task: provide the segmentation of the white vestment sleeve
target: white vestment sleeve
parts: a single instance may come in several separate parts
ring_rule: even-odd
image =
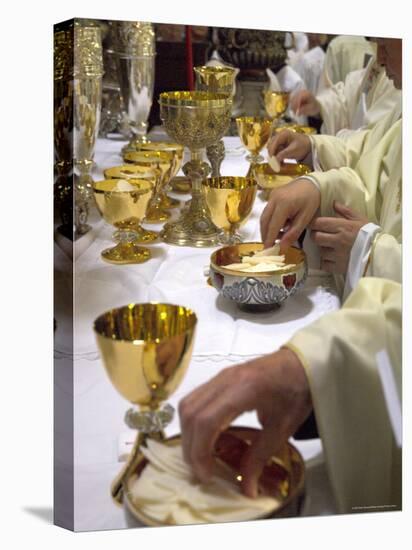
[[[347,271],[345,279],[345,284],[343,292],[343,301],[345,301],[348,296],[357,285],[360,279],[364,275],[369,260],[373,242],[376,235],[382,229],[378,225],[371,223],[366,223],[359,231],[355,241],[352,247]]]
[[[363,278],[339,311],[326,315],[316,322],[296,333],[286,345],[298,355],[307,373],[318,429],[323,445],[331,482],[340,513],[401,509],[401,453],[395,441],[386,405],[376,359],[377,353],[384,349],[388,355],[397,381],[401,382],[402,322],[402,307],[401,285],[392,281],[374,278]]]

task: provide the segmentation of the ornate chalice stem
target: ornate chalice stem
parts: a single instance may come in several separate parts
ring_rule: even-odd
[[[225,148],[223,140],[219,140],[219,141],[208,147],[207,147],[206,151],[209,162],[210,161],[212,169],[212,174],[211,172],[212,177],[220,177],[220,168],[221,164],[224,159],[225,155]]]
[[[167,224],[161,234],[163,239],[167,242],[171,242],[175,244],[185,244],[202,247],[207,246],[213,246],[217,244],[220,231],[211,220],[209,210],[204,200],[201,190],[201,182],[210,173],[210,168],[208,164],[202,161],[202,150],[191,150],[191,160],[183,166],[183,173],[190,178],[192,189],[192,197],[189,208],[185,210],[180,219],[173,224]]]
[[[170,405],[166,405],[162,410],[158,411],[153,409],[149,411],[137,411],[130,409],[126,412],[125,422],[130,428],[139,430],[134,443],[132,450],[124,467],[112,482],[111,489],[111,493],[112,497],[117,503],[121,504],[123,500],[123,485],[129,476],[135,472],[140,459],[139,454],[140,447],[143,446],[148,438],[163,442],[165,438],[165,433],[163,429],[173,418],[174,410]]]

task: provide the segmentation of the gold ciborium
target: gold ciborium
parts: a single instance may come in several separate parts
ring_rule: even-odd
[[[173,409],[169,404],[160,410],[160,405],[174,392],[181,382],[188,367],[191,357],[197,320],[196,315],[191,310],[181,306],[168,304],[148,303],[144,304],[131,304],[105,312],[93,322],[98,345],[105,369],[113,385],[122,396],[133,404],[138,406],[140,410],[128,409],[125,419],[128,426],[139,431],[127,463],[112,484],[111,489],[112,496],[118,503],[122,503],[124,486],[129,476],[135,472],[139,457],[138,453],[140,446],[148,437],[160,440],[164,439],[163,429],[173,417]]]
[[[290,93],[283,91],[272,91],[268,90],[263,92],[266,111],[269,117],[273,119],[274,124],[279,124],[278,123],[282,118],[288,107]]]
[[[107,179],[149,179],[152,183],[157,181],[158,173],[151,167],[129,164],[115,166],[104,170],[104,177]],[[158,232],[146,229],[141,226],[139,222],[132,220],[129,223],[129,229],[135,232],[136,236],[135,241],[139,243],[149,243],[157,240],[159,236]],[[117,231],[114,236],[116,241]]]
[[[174,162],[171,174],[170,181],[173,180],[181,169],[183,160],[184,147],[176,143],[164,141],[155,142],[147,141],[149,142],[135,144],[137,150],[152,151],[164,151],[172,153],[174,157]],[[168,209],[178,207],[180,202],[166,195],[165,189],[163,186],[160,191],[161,200],[160,201],[162,208]]]
[[[219,240],[223,244],[235,244],[243,241],[237,230],[246,222],[252,210],[257,190],[257,183],[253,178],[245,177],[220,177],[216,178],[208,178],[202,182],[202,190],[213,221],[217,227],[223,229]]]
[[[196,78],[196,89],[200,91],[206,91],[216,93],[226,93],[233,97],[234,91],[234,85],[237,72],[235,68],[219,66],[198,66],[194,68]],[[211,145],[206,148],[207,157],[211,164],[213,177],[220,177],[220,167],[225,155],[225,148],[222,140],[218,140],[217,142]]]
[[[270,138],[272,125],[272,121],[270,118],[260,117],[238,117],[236,120],[239,136],[243,144],[251,153],[245,157],[252,164],[258,163],[263,161],[264,157],[259,154]]]
[[[145,223],[159,223],[165,221],[170,218],[170,213],[166,211],[162,205],[162,191],[170,181],[173,171],[175,163],[175,157],[173,152],[159,151],[151,151],[136,150],[126,152],[122,155],[125,161],[149,169],[155,170],[157,175],[154,193],[147,210],[145,218]]]
[[[146,248],[137,245],[138,232],[134,231],[134,227],[139,227],[140,221],[144,218],[153,190],[155,178],[150,179],[110,179],[94,182],[93,187],[94,195],[97,206],[105,221],[117,228],[115,239],[119,243],[114,247],[104,250],[101,254],[103,260],[113,264],[129,264],[146,262],[151,256],[150,251]]]
[[[161,234],[163,239],[167,242],[179,245],[200,247],[215,246],[218,242],[219,230],[210,219],[210,215],[201,192],[201,182],[208,174],[210,169],[207,163],[202,161],[202,149],[214,143],[222,137],[229,126],[232,102],[231,98],[226,94],[196,91],[179,91],[175,92],[167,92],[160,94],[160,115],[167,132],[176,142],[188,147],[191,153],[191,160],[183,166],[183,172],[190,178],[192,186],[192,197],[189,207],[184,210],[176,222],[166,224]]]

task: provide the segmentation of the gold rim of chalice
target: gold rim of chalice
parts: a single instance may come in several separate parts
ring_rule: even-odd
[[[267,518],[297,516],[304,493],[305,481],[305,465],[302,455],[295,446],[287,442],[281,453],[271,457],[265,466],[269,468],[262,477],[260,483],[266,496],[275,496],[282,501],[274,510],[256,516],[255,520]],[[125,479],[124,494],[124,499],[128,512],[137,520],[148,526],[161,526],[166,524],[154,519],[140,510],[138,505],[134,503],[131,488],[132,483],[138,479],[148,462],[142,453],[139,454],[135,470]],[[259,429],[240,426],[229,426],[222,434],[222,443],[220,443],[220,449],[216,454],[238,459],[237,453],[240,452],[236,448],[232,449],[233,445],[233,437],[249,446],[254,438],[258,437]],[[181,435],[175,435],[162,442],[169,446],[176,446],[181,444]],[[227,463],[228,468],[233,469],[234,478],[238,480],[238,470]]]
[[[280,118],[284,114],[287,109],[289,102],[290,92],[282,91],[275,91],[267,90],[263,92],[264,98],[265,107],[268,114],[272,119]]]
[[[207,108],[211,109],[228,107],[227,106],[232,103],[232,100],[227,93],[210,92],[202,91],[175,91],[171,92],[164,92],[159,95],[159,103],[169,107],[191,107],[201,109]]]
[[[291,245],[285,252],[285,262],[288,264],[294,264],[293,267],[287,267],[279,269],[273,271],[257,272],[250,273],[227,269],[222,265],[228,265],[232,263],[239,263],[243,257],[264,249],[263,243],[259,242],[249,242],[226,246],[219,249],[212,253],[210,262],[213,269],[217,272],[223,274],[246,278],[251,277],[270,278],[274,275],[281,275],[295,272],[305,265],[306,259],[305,252],[301,249]]]
[[[109,263],[119,265],[146,262],[151,256],[150,251],[146,248],[137,245],[137,233],[135,229],[139,224],[146,211],[153,192],[155,177],[144,179],[135,178],[125,179],[109,179],[93,182],[93,191],[97,207],[105,221],[110,225],[116,227],[119,239],[118,244],[111,248],[103,250],[101,254],[102,258]],[[122,182],[127,188],[131,185],[133,189],[122,190],[118,188]]]
[[[268,163],[257,164],[252,165],[249,172],[254,175],[259,188],[265,191],[271,190],[286,184],[294,179],[307,174],[313,171],[309,165],[302,163],[282,163],[279,172],[274,172]]]
[[[143,408],[154,410],[173,393],[180,383],[189,365],[197,320],[196,314],[190,309],[179,305],[151,302],[147,303],[133,303],[115,308],[105,312],[96,318],[93,325],[98,341],[106,371],[112,383],[119,393],[130,402]]]

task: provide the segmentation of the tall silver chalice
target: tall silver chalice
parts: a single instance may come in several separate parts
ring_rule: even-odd
[[[183,172],[190,178],[192,186],[192,197],[189,207],[183,210],[178,221],[167,223],[161,233],[162,239],[169,243],[185,246],[204,247],[219,245],[219,235],[220,231],[211,220],[210,213],[201,191],[201,181],[208,176],[210,169],[208,164],[202,160],[203,149],[219,140],[229,127],[231,114],[232,98],[227,94],[223,94],[198,91],[176,91],[160,93],[160,116],[170,137],[178,143],[189,148],[192,159],[183,166]]]
[[[93,196],[93,182],[90,172],[93,165],[94,148],[99,128],[101,109],[103,64],[102,53],[101,30],[98,25],[94,26],[88,22],[87,27],[75,20],[74,31],[74,69],[73,78],[74,120],[74,142],[75,190],[75,205],[78,221],[76,225],[77,237],[85,233],[91,228],[87,224],[89,202]]]
[[[94,147],[99,126],[102,88],[102,56],[101,29],[97,24],[76,19],[57,28],[54,34],[54,136],[55,166],[57,177],[55,184],[56,200],[63,223],[59,228],[60,233],[73,240],[85,234],[91,228],[87,223],[90,200],[92,196],[92,181],[90,170],[93,164]]]
[[[112,21],[113,47],[117,64],[118,79],[123,100],[126,111],[126,122],[129,127],[132,136],[129,144],[124,147],[123,152],[134,151],[136,143],[143,143],[147,141],[146,135],[148,126],[147,121],[151,108],[153,97],[155,70],[155,35],[152,23],[136,21],[131,22],[125,21]]]

